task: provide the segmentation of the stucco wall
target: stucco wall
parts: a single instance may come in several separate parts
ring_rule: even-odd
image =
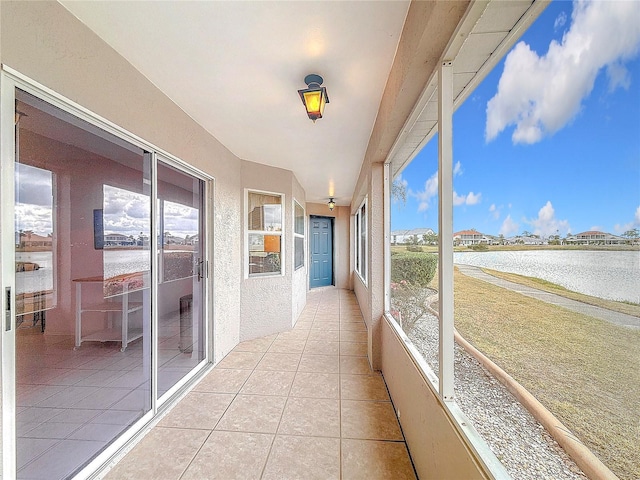
[[[95,35],[57,2],[14,2],[2,1],[0,5],[1,62],[164,150],[191,164],[215,178],[213,236],[213,252],[215,259],[211,270],[215,288],[213,303],[215,314],[215,335],[214,345],[215,359],[219,360],[237,344],[239,337],[241,268],[242,260],[239,234],[242,230],[241,215],[241,162],[219,142],[189,117],[125,60]]]
[[[488,478],[454,427],[438,399],[427,383],[386,318],[382,318],[381,324],[382,344],[382,371],[401,425],[415,467],[419,478],[450,479],[464,479],[468,480]]]
[[[293,244],[293,211],[292,207],[293,187],[293,175],[290,171],[246,161],[242,161],[243,216],[242,225],[243,239],[243,258],[242,262],[243,276],[242,282],[240,340],[244,341],[274,333],[288,330],[294,321],[292,312]],[[284,275],[262,276],[249,277],[244,257],[246,250],[246,222],[244,218],[245,206],[245,189],[283,194],[284,218],[282,248],[282,257],[284,264]]]
[[[313,215],[334,218],[334,236],[333,240],[334,248],[334,276],[335,286],[339,288],[352,289],[352,285],[350,275],[351,268],[350,264],[349,245],[351,232],[350,213],[350,207],[344,206],[337,206],[331,212],[326,204],[307,203],[306,208],[307,217]],[[309,259],[309,253],[306,258]],[[309,225],[307,220],[307,226]]]

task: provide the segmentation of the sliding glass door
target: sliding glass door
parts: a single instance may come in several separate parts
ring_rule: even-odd
[[[2,202],[1,259],[4,314],[2,328],[2,477],[24,479],[63,479],[73,477],[93,461],[101,462],[135,429],[141,428],[207,361],[206,296],[207,271],[206,250],[206,180],[179,161],[160,156],[144,143],[99,122],[92,123],[86,113],[75,115],[69,111],[20,88],[9,90],[3,82],[2,119],[7,119],[7,96],[11,99],[14,128],[3,127],[2,158]]]
[[[165,160],[159,160],[157,166],[157,184],[158,290],[158,397],[162,396],[195,368],[205,357],[204,302],[204,287],[207,274],[207,266],[204,253],[204,181],[178,169]]]

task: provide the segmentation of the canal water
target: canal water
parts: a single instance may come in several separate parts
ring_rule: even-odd
[[[562,286],[570,290],[605,299],[640,303],[640,251],[603,251],[581,250],[533,250],[525,251],[454,252],[454,262],[532,277],[540,278]]]

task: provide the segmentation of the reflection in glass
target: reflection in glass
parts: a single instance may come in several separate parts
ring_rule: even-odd
[[[206,274],[203,245],[199,238],[204,238],[204,182],[163,162],[158,162],[158,259],[159,263],[158,280],[158,392],[160,397],[177,384],[200,363],[205,359],[204,294],[204,281]]]
[[[151,327],[149,243],[133,244],[128,237],[150,236],[150,156],[141,149],[20,90],[16,90],[16,108],[22,113],[16,132],[16,173],[15,228],[17,265],[16,282],[22,294],[23,320],[16,332],[17,478],[68,478],[77,473],[112,441],[151,409]],[[101,227],[112,236],[100,240],[95,234]],[[38,292],[44,292],[45,300],[36,298]],[[30,318],[37,315],[36,325]]]
[[[281,258],[282,206],[282,197],[278,195],[273,195],[254,192],[248,192],[248,231],[249,276],[266,275],[282,272]]]

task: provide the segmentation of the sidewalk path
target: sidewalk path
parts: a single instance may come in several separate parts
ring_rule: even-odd
[[[640,318],[630,315],[587,304],[516,283],[495,277],[484,272],[478,267],[460,264],[455,264],[461,273],[466,275],[533,298],[552,304],[586,315],[619,325],[632,328],[640,328]]]

